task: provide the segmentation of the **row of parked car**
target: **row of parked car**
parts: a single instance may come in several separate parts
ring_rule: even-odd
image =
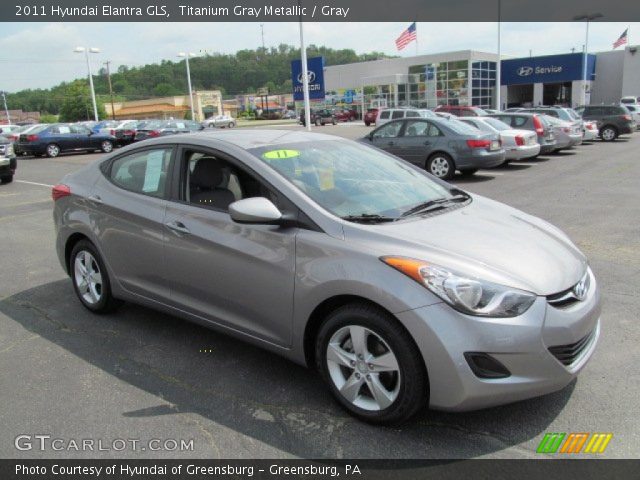
[[[513,108],[502,111],[487,111],[473,106],[441,106],[433,110],[405,108],[370,110],[364,116],[365,124],[376,123],[376,129],[361,140],[420,166],[439,178],[451,179],[457,170],[464,175],[472,175],[480,169],[495,167],[516,160],[523,160],[572,148],[584,141],[591,141],[599,138],[604,141],[613,141],[621,135],[630,134],[637,130],[638,123],[628,105],[596,105],[575,109],[553,106],[541,106],[533,108]]]
[[[144,120],[124,120],[116,121],[108,120],[97,122],[38,124],[21,126],[11,125],[0,125],[0,144],[11,144],[13,152],[17,155],[27,155],[56,157],[62,153],[74,151],[101,151],[107,153],[117,147],[151,138],[182,133],[188,133],[198,131],[210,126],[223,128],[235,126],[235,119],[225,115],[220,115],[201,122],[182,120],[158,120],[154,119]]]

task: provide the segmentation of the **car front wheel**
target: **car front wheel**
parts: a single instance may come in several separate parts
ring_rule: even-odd
[[[121,302],[113,297],[111,293],[110,279],[101,257],[94,245],[86,240],[81,240],[74,246],[70,258],[69,270],[71,275],[75,292],[83,305],[88,309],[96,313],[105,313],[111,311],[118,306]]]
[[[7,175],[0,177],[0,182],[4,184],[7,184],[12,182],[13,180],[13,175]]]
[[[316,341],[316,356],[317,366],[335,398],[343,408],[360,419],[374,424],[395,425],[405,422],[426,405],[428,398],[428,381],[421,355],[413,340],[393,316],[372,305],[364,304],[352,304],[341,307],[330,314],[321,327]]]
[[[453,178],[455,171],[455,165],[450,156],[444,153],[436,153],[429,158],[426,165],[427,171],[438,178],[445,179],[445,180]]]

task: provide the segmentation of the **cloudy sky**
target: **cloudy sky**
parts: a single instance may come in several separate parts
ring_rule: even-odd
[[[43,88],[86,75],[84,56],[73,52],[73,48],[80,45],[100,48],[102,53],[90,56],[94,72],[107,60],[112,61],[112,70],[122,64],[137,66],[166,59],[175,59],[178,51],[233,53],[238,50],[257,47],[261,45],[260,23],[55,23],[46,24],[30,23],[4,23],[0,37],[0,90],[15,91],[25,88]],[[375,50],[405,56],[416,55],[416,49],[413,44],[398,54],[393,41],[407,27],[409,23],[305,23],[305,42],[335,48],[350,48],[359,53]],[[585,23],[502,23],[502,54],[513,56],[539,55],[571,52],[572,48],[581,51],[585,37]],[[418,54],[424,54],[469,49],[484,51],[497,51],[497,23],[418,23]],[[590,25],[589,52],[610,50],[613,43],[626,28],[628,24],[597,22]],[[276,46],[281,43],[296,45],[299,41],[298,23],[264,23],[265,46]],[[640,23],[630,23],[630,40],[632,44],[640,43]]]

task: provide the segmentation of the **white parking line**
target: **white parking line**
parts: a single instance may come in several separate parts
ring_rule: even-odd
[[[20,183],[33,185],[40,186],[48,188],[53,188],[53,185],[46,184],[42,183],[28,181],[20,180],[15,180],[16,183]]]

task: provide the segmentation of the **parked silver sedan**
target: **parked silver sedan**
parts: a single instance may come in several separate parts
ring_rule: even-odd
[[[554,151],[558,151],[571,148],[582,143],[583,139],[582,123],[576,124],[566,122],[550,116],[546,116],[545,118],[550,125],[552,126],[554,135],[557,141],[556,147]]]
[[[218,115],[211,117],[207,119],[202,122],[202,126],[206,128],[208,127],[225,128],[231,128],[235,127],[236,123],[236,119],[226,114]]]
[[[600,298],[596,280],[584,256],[565,234],[545,221],[489,199],[463,191],[394,156],[359,143],[327,135],[293,131],[239,130],[157,138],[120,149],[69,175],[53,188],[57,254],[83,306],[96,314],[113,310],[124,300],[167,312],[246,340],[302,364],[317,368],[340,405],[362,420],[380,424],[396,424],[407,420],[425,405],[435,409],[469,410],[507,403],[556,391],[571,382],[592,356],[600,333]]]
[[[534,131],[526,130],[514,129],[509,125],[495,118],[479,116],[481,117],[464,117],[459,120],[487,133],[496,133],[500,136],[501,144],[505,151],[505,163],[514,160],[520,160],[529,159],[537,156],[540,152],[541,147],[537,140],[537,135]]]

